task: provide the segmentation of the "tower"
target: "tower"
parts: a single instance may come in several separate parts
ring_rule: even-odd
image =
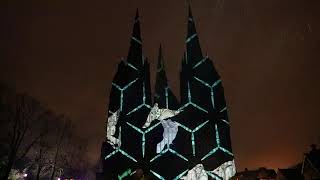
[[[103,162],[103,174],[106,179],[116,179],[131,173],[136,169],[145,167],[144,162],[145,150],[144,133],[140,130],[151,107],[151,96],[150,83],[149,64],[142,54],[142,40],[140,32],[140,25],[138,9],[134,21],[133,30],[130,42],[129,52],[127,58],[119,63],[118,68],[113,80],[109,99],[108,116],[109,117],[118,110],[120,113],[119,119],[116,125],[116,136],[121,140],[121,146],[117,148],[112,147],[107,141],[103,143],[101,151],[101,158]]]
[[[154,100],[160,108],[173,110],[177,110],[181,113],[169,119],[178,124],[178,131],[172,143],[168,143],[159,154],[156,150],[157,144],[163,139],[164,129],[163,124],[158,121],[153,121],[148,128],[142,128],[153,105],[151,99],[149,63],[144,57],[142,51],[142,40],[140,32],[140,24],[138,10],[135,16],[129,51],[127,58],[119,63],[118,68],[113,80],[109,99],[108,114],[109,119],[116,111],[118,116],[114,134],[121,143],[116,147],[107,141],[102,144],[101,157],[103,161],[103,170],[105,179],[131,179],[134,174],[141,170],[149,179],[172,180],[177,180],[186,175],[195,165],[202,164],[209,179],[225,179],[232,176],[235,171],[230,136],[230,124],[228,119],[226,103],[221,79],[209,57],[202,54],[193,16],[189,6],[187,35],[185,42],[185,50],[182,60],[180,76],[180,89],[181,99],[179,103],[168,85],[162,50],[160,45],[157,67]],[[108,123],[107,128],[111,129]]]
[[[226,102],[224,95],[224,91],[220,77],[215,68],[211,59],[207,56],[203,56],[200,46],[199,37],[196,31],[194,18],[193,18],[190,6],[189,7],[188,23],[187,36],[185,41],[186,47],[182,62],[182,66],[180,74],[181,109],[185,114],[180,122],[181,123],[180,127],[190,133],[192,148],[186,149],[184,153],[192,156],[188,156],[192,164],[203,164],[206,170],[212,170],[206,172],[213,178],[217,178],[218,175],[222,176],[226,176],[213,171],[226,163],[232,165],[232,169],[229,169],[230,175],[235,172],[233,160],[234,159],[231,146],[230,129],[230,124],[228,118]],[[188,132],[184,135],[187,136]]]
[[[159,107],[162,108],[171,109],[175,110],[179,108],[179,104],[176,97],[175,97],[168,84],[168,82],[165,70],[164,57],[163,58],[162,48],[160,44],[159,51],[158,60],[156,74],[155,94],[154,97],[154,103],[158,103]]]

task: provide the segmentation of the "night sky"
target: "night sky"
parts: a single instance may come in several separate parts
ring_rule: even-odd
[[[274,168],[284,168],[300,161],[311,143],[320,143],[320,120],[319,116],[320,104],[320,85],[319,81],[320,67],[320,0],[193,0],[191,4],[203,52],[213,59],[215,65],[222,78],[230,114],[233,150],[235,154],[238,170],[263,166]],[[179,96],[179,73],[187,27],[187,4],[185,0],[89,0],[59,0],[49,1],[37,0],[19,1],[11,0],[1,5],[0,44],[1,49],[0,66],[0,80],[16,87],[18,92],[26,92],[40,101],[56,112],[66,114],[76,123],[79,136],[88,138],[90,143],[89,150],[91,163],[100,156],[100,146],[105,136],[105,118],[112,78],[122,57],[127,56],[135,11],[139,7],[144,53],[151,63],[152,85],[154,83],[156,60],[159,44],[162,44],[169,83],[177,96]]]

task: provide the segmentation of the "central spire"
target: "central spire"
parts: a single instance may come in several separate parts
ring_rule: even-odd
[[[203,59],[203,57],[199,41],[198,35],[196,31],[195,22],[193,17],[192,14],[190,3],[189,2],[188,9],[188,25],[186,41],[185,40],[186,46],[186,62],[192,66],[196,64]]]
[[[160,44],[159,50],[158,61],[156,77],[155,91],[154,102],[157,103],[160,108],[173,109],[177,109],[178,107],[178,102],[176,98],[171,90],[168,85],[165,69],[163,57],[162,48]]]
[[[143,67],[144,62],[142,54],[142,42],[140,28],[140,24],[138,8],[136,11],[136,15],[134,21],[133,29],[131,38],[129,52],[127,58],[127,62],[131,65],[137,69],[139,69],[142,67]]]

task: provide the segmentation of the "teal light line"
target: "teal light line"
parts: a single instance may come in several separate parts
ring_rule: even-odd
[[[193,102],[192,101],[190,86],[189,80],[187,84],[188,90],[188,102],[178,109],[181,110],[182,110],[186,107],[190,105],[206,113],[208,113],[208,111],[198,105]]]
[[[161,180],[165,180],[162,176],[152,170],[149,171],[156,177]]]
[[[215,109],[214,93],[213,88],[219,84],[220,82],[221,84],[221,79],[220,79],[216,81],[211,85],[208,83],[202,80],[197,77],[194,76],[195,81],[196,80],[210,89],[210,94],[211,98],[212,108]]]
[[[105,157],[105,160],[111,157],[117,153],[119,152],[123,155],[132,160],[135,162],[137,162],[137,160],[135,159],[127,153],[124,151],[119,148],[121,147],[116,148],[113,152],[112,152]],[[119,127],[119,138],[121,142],[121,127]]]
[[[196,68],[208,59],[208,56],[205,57],[196,64],[193,66],[193,70],[194,69]]]
[[[217,175],[216,175],[213,173],[209,171],[206,171],[207,174],[211,177],[216,180],[223,180],[223,178],[222,178]]]
[[[220,120],[229,125],[231,124],[227,121],[228,120],[223,119]]]
[[[228,107],[225,107],[221,110],[219,111],[222,112],[228,109],[226,108]]]
[[[116,83],[112,82],[112,85],[117,88],[120,92],[120,111],[122,111],[123,105],[123,94],[124,90],[125,90],[138,80],[138,78],[136,78],[136,79],[132,81],[122,88],[118,85]]]
[[[153,158],[149,161],[152,162],[160,157],[164,154],[169,150],[167,147],[166,149],[162,151]]]
[[[131,169],[129,169],[125,171],[120,175],[118,175],[118,180],[122,180],[123,178],[131,175]]]
[[[168,105],[169,107],[168,102],[169,104],[168,95],[168,91],[169,87],[167,87],[165,88],[165,92],[166,106],[167,110],[169,108]]]
[[[151,106],[147,104],[146,103],[145,85],[145,82],[143,82],[143,95],[142,102],[143,100],[142,104],[139,105],[135,108],[126,114],[128,115],[132,114],[132,113],[137,111],[138,110],[143,107],[147,107],[147,108],[151,109]]]
[[[216,123],[215,125],[216,137],[215,136],[217,147],[213,149],[201,159],[201,161],[205,160],[207,158],[212,155],[218,150],[224,151],[223,152],[228,154],[232,156],[234,156],[232,152],[231,154],[231,152],[220,145],[220,140],[218,128]]]
[[[188,38],[187,37],[186,43],[188,43],[194,38],[198,35],[196,33],[192,35]]]
[[[142,138],[141,143],[142,141],[141,147],[142,145],[142,155],[144,158],[145,154],[145,144],[146,140],[145,139],[145,135],[157,126],[161,124],[161,122],[159,122],[156,124],[150,127],[146,130],[144,131],[141,129],[135,126],[128,122],[125,123],[135,130],[141,134],[142,134]]]
[[[184,176],[188,171],[188,169],[184,171],[174,178],[174,180],[180,180],[180,178]]]
[[[134,37],[132,37],[132,39],[141,45],[142,43],[140,40]]]
[[[119,148],[119,152],[127,157],[135,162],[137,162],[137,160],[135,159],[127,153],[124,151],[120,149]]]
[[[169,147],[169,152],[171,152],[171,153],[176,155],[182,159],[186,161],[187,161],[189,160],[174,150],[170,148]]]
[[[127,61],[127,65],[137,71],[139,70],[135,67],[135,66],[128,62]]]
[[[194,133],[200,129],[210,121],[208,120],[204,122],[192,130],[189,128],[185,126],[184,125],[177,122],[178,125],[187,131],[191,133],[191,138],[192,148],[193,156],[195,156],[195,142]]]
[[[216,138],[216,142],[218,147],[220,147],[220,139],[218,129],[217,124],[215,124]]]

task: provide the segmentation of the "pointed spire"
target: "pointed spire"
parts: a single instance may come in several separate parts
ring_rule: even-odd
[[[134,22],[133,29],[131,39],[129,51],[127,58],[127,62],[134,67],[134,68],[139,69],[143,66],[144,61],[142,55],[142,42],[140,28],[139,12],[137,8]]]
[[[157,67],[156,82],[156,86],[161,84],[161,86],[167,86],[167,79],[166,75],[165,70],[163,59],[164,59],[163,57],[161,44],[160,43],[159,49],[158,60]]]
[[[157,72],[159,72],[163,70],[164,72],[164,66],[163,57],[161,43],[159,47],[158,61],[157,68]]]
[[[166,76],[164,63],[163,58],[162,48],[160,44],[159,51],[157,67],[156,82],[155,87],[155,91],[154,102],[157,103],[160,108],[178,109],[178,103],[176,98],[168,86],[167,78]]]
[[[203,59],[203,55],[202,54],[198,36],[196,30],[194,19],[192,15],[192,13],[190,3],[188,3],[188,25],[186,41],[185,40],[186,46],[186,61],[192,65],[194,65]]]

